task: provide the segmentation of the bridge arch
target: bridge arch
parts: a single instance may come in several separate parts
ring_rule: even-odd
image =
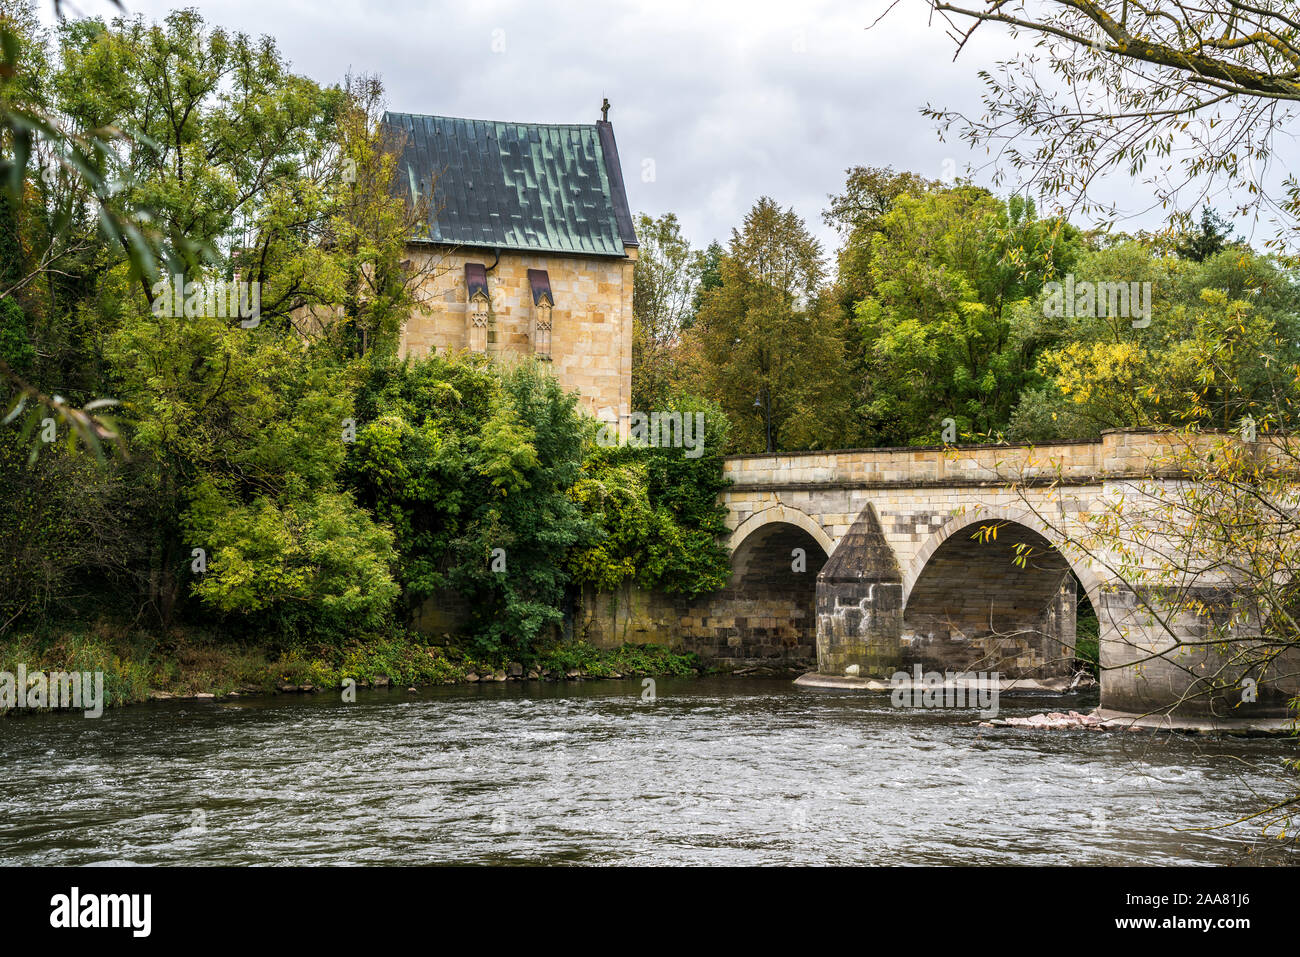
[[[729,539],[729,550],[734,555],[741,544],[754,532],[765,525],[776,523],[791,525],[801,529],[810,535],[828,557],[834,551],[835,542],[818,521],[794,506],[779,504],[756,512],[739,524]]]
[[[1017,507],[993,507],[977,506],[952,517],[928,537],[904,571],[903,576],[903,600],[906,605],[918,580],[935,553],[961,530],[970,527],[1006,523],[1022,526],[1036,533],[1055,548],[1060,548],[1059,535],[1030,510]],[[1074,574],[1078,578],[1095,609],[1100,607],[1102,583],[1100,578],[1088,563],[1076,557],[1063,556]]]
[[[715,608],[715,618],[733,658],[750,662],[773,661],[810,667],[816,662],[817,617],[816,610],[817,578],[833,547],[833,540],[815,519],[795,507],[778,505],[760,511],[739,525],[731,537],[732,575]]]
[[[903,639],[906,657],[934,670],[983,670],[1024,677],[1051,677],[1069,674],[1074,659],[1076,582],[1083,588],[1094,611],[1101,608],[1101,582],[1092,567],[1077,554],[1071,555],[1052,528],[1028,509],[1013,507],[978,507],[952,517],[923,543],[903,575]],[[981,540],[976,537],[980,527],[998,526],[997,539]],[[1024,565],[1016,565],[1017,546],[1033,549]]]

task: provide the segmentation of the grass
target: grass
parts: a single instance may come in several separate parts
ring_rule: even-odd
[[[377,637],[342,647],[323,646],[277,652],[266,647],[233,643],[205,633],[174,633],[164,638],[104,625],[13,636],[0,640],[0,670],[14,672],[21,663],[29,671],[103,671],[106,707],[145,701],[154,693],[190,697],[200,693],[224,695],[233,691],[272,693],[282,685],[311,685],[318,689],[340,687],[345,677],[365,685],[382,676],[406,684],[439,684],[459,680],[465,672],[442,652],[415,636]]]
[[[686,676],[698,673],[703,669],[698,656],[693,653],[675,653],[662,646],[652,644],[642,645],[625,644],[615,649],[599,649],[585,642],[579,641],[556,647],[543,654],[537,664],[538,670],[567,672],[579,669],[590,677],[637,676],[645,675],[662,676]]]
[[[421,686],[461,682],[470,671],[490,672],[501,667],[469,660],[458,649],[430,645],[418,634],[367,637],[344,646],[320,645],[277,650],[253,644],[239,644],[212,633],[179,630],[161,638],[146,632],[101,623],[95,625],[45,629],[40,633],[8,636],[0,640],[0,671],[16,673],[21,663],[29,671],[103,671],[106,708],[148,700],[155,692],[184,698],[199,694],[272,693],[285,685],[316,690],[339,688],[346,678],[364,686],[384,677],[394,684]],[[696,655],[675,653],[659,645],[629,645],[605,650],[580,641],[550,648],[532,663],[541,673],[581,671],[586,677],[605,678],[620,676],[685,676],[699,673],[703,666]]]

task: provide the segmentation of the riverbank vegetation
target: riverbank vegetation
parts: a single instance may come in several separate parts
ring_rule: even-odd
[[[472,355],[399,356],[400,331],[425,275],[407,260],[407,242],[426,211],[393,192],[396,154],[381,125],[383,88],[377,77],[349,77],[330,87],[293,73],[273,42],[211,27],[192,9],[153,24],[140,17],[70,20],[47,32],[28,3],[5,3],[0,94],[5,190],[0,199],[0,501],[0,642],[39,661],[95,660],[114,674],[114,695],[138,699],[143,683],[158,689],[325,682],[350,674],[422,683],[581,653],[572,625],[581,589],[625,582],[689,595],[721,586],[729,572],[719,491],[728,424],[716,405],[684,391],[665,395],[659,408],[704,415],[703,451],[598,446],[596,424],[538,363],[493,364]],[[409,628],[422,606],[443,600],[468,611],[451,648],[430,647]],[[261,306],[255,316],[188,307],[214,283],[257,283]]]
[[[29,672],[101,672],[104,680],[104,707],[114,707],[158,699],[223,697],[233,695],[326,692],[337,694],[351,682],[357,687],[429,688],[433,686],[479,682],[592,680],[695,675],[710,670],[694,654],[678,653],[660,645],[630,645],[601,649],[580,641],[554,643],[527,664],[475,658],[453,643],[435,643],[415,633],[395,633],[336,644],[300,643],[286,649],[231,641],[229,635],[217,630],[180,629],[164,637],[152,630],[134,630],[100,623],[90,628],[52,628],[42,633],[10,636],[0,644],[0,671],[16,674],[20,665]]]

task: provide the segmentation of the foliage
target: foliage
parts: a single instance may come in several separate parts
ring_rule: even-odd
[[[1004,429],[1020,393],[1034,381],[1035,340],[1020,334],[1017,309],[1035,298],[1045,282],[1069,269],[1079,247],[1076,230],[1057,220],[1038,220],[1032,203],[1013,197],[1005,203],[976,187],[962,186],[897,197],[872,240],[871,283],[874,292],[856,305],[855,333],[863,342],[864,367],[856,400],[857,417],[870,445],[938,444],[944,417],[954,420],[959,435],[984,435]]]
[[[135,607],[165,629],[185,615],[216,614],[231,626],[285,639],[304,632],[326,637],[345,627],[379,627],[394,600],[391,536],[339,489],[343,424],[350,414],[359,352],[394,348],[398,318],[410,304],[408,271],[401,268],[411,211],[387,189],[394,167],[377,123],[380,86],[370,79],[327,88],[292,73],[273,42],[210,27],[191,9],[152,24],[141,17],[61,22],[55,46],[29,22],[18,19],[23,71],[4,75],[5,107],[59,119],[30,125],[26,141],[42,164],[34,173],[17,162],[23,188],[2,209],[19,234],[0,250],[6,277],[22,276],[18,288],[0,289],[0,334],[12,401],[33,420],[52,411],[60,438],[121,442],[132,458],[77,476],[95,509],[80,508],[80,529],[51,527],[50,554],[77,558],[61,576],[68,580],[106,568],[134,592]],[[173,306],[170,292],[177,282],[210,284],[235,280],[260,286],[260,313],[250,321]],[[109,135],[118,172],[109,190],[106,165],[77,164],[76,149],[98,150]],[[57,461],[36,443],[27,484],[47,482]],[[57,589],[51,578],[17,607],[42,608]],[[113,542],[107,558],[96,561],[80,543],[96,538]],[[119,425],[100,414],[108,393],[126,414]],[[208,550],[208,569],[192,575],[194,548]],[[26,342],[12,343],[16,324]]]
[[[1144,245],[1130,241],[1083,255],[1075,270],[1076,282],[1150,283],[1150,322],[1123,316],[1035,318],[1044,347],[1038,361],[1047,384],[1021,399],[1009,434],[1019,439],[1096,436],[1104,428],[1193,425],[1237,430],[1248,417],[1257,427],[1293,427],[1294,369],[1300,357],[1297,323],[1300,319],[1300,293],[1291,277],[1268,259],[1247,250],[1227,249],[1201,262],[1157,255]]]
[[[0,500],[5,504],[0,521],[0,636],[23,619],[40,621],[55,615],[65,616],[78,611],[76,599],[91,595],[111,602],[113,590],[129,583],[124,572],[138,553],[130,524],[131,515],[130,490],[120,466],[101,467],[61,445],[42,446],[34,460],[25,454],[21,437],[13,429],[0,429]]]
[[[983,113],[975,116],[939,107],[926,108],[944,132],[955,126],[964,141],[999,159],[992,178],[997,185],[1013,174],[1024,187],[1072,209],[1116,220],[1120,210],[1097,189],[1112,172],[1139,181],[1153,195],[1153,206],[1166,211],[1174,234],[1190,229],[1192,211],[1207,198],[1218,195],[1233,203],[1232,216],[1273,215],[1277,231],[1268,244],[1279,252],[1294,253],[1300,209],[1300,187],[1279,161],[1275,137],[1286,136],[1300,88],[1295,65],[1300,56],[1300,39],[1290,3],[1207,0],[1194,4],[1134,4],[1124,0],[986,0],[970,3],[925,0],[958,43],[958,55],[985,25],[1004,26],[1022,47],[994,70],[981,70]]]
[[[451,358],[435,355],[401,361],[377,356],[370,363],[357,400],[357,435],[348,452],[347,477],[360,502],[395,531],[399,578],[410,610],[448,586],[453,545],[472,506],[475,496],[468,470],[480,424],[485,422],[500,390],[499,375],[480,358]]]
[[[721,541],[727,533],[726,512],[717,495],[729,483],[723,476],[723,454],[727,441],[727,425],[719,409],[697,401],[681,400],[669,408],[686,416],[704,413],[703,453],[692,459],[680,448],[641,448],[628,444],[610,448],[592,447],[570,494],[597,526],[598,534],[589,546],[572,550],[569,561],[576,582],[609,592],[630,581],[639,586],[692,597],[724,588],[730,574],[729,554]]]
[[[834,447],[844,418],[843,342],[831,302],[822,294],[822,249],[793,210],[782,210],[769,198],[761,198],[749,212],[741,229],[734,230],[730,245],[720,264],[720,284],[705,294],[691,334],[699,391],[719,404],[731,423],[733,446],[740,451]]]
[[[1224,250],[1233,240],[1233,228],[1209,207],[1203,207],[1199,228],[1185,232],[1176,246],[1176,252],[1180,257],[1200,263]]]
[[[643,214],[637,219],[636,232],[640,245],[634,269],[633,307],[634,311],[632,404],[635,409],[662,409],[678,376],[675,353],[682,331],[689,326],[693,316],[692,304],[704,260],[700,254],[692,251],[674,214],[668,213],[655,219]]]
[[[568,575],[562,560],[567,550],[588,540],[596,530],[566,492],[578,480],[587,428],[577,406],[577,395],[563,392],[556,381],[534,363],[524,363],[503,371],[500,391],[493,397],[487,422],[467,461],[479,482],[463,528],[451,547],[455,557],[449,580],[470,603],[476,647],[485,653],[529,648],[533,642],[549,637],[549,630],[562,621]],[[493,569],[493,553],[498,548],[505,562],[504,570]]]
[[[690,676],[700,672],[702,667],[698,657],[692,653],[675,653],[664,647],[653,644],[641,645],[625,644],[615,649],[599,649],[585,642],[574,642],[557,646],[541,656],[535,664],[539,670],[566,673],[577,670],[590,677],[612,677],[616,674],[626,676],[654,675],[659,676]]]
[[[871,294],[873,290],[870,266],[875,235],[881,231],[881,221],[899,197],[905,194],[916,196],[940,188],[940,184],[907,171],[897,172],[890,167],[883,168],[856,166],[847,170],[844,192],[829,197],[830,203],[823,217],[826,224],[835,228],[844,242],[837,255],[836,295],[845,311],[849,312],[857,302]]]
[[[290,649],[265,665],[263,674],[272,684],[310,685],[315,689],[337,689],[348,679],[360,685],[374,684],[378,678],[388,678],[393,683],[403,686],[449,684],[463,677],[463,667],[449,660],[442,649],[429,646],[417,636],[396,633],[388,635],[366,636],[364,640],[353,640],[339,648]]]
[[[431,646],[418,636],[397,631],[387,634],[358,634],[342,645],[309,643],[277,652],[265,645],[239,643],[196,631],[179,632],[160,640],[156,635],[100,624],[19,634],[0,644],[0,670],[15,671],[20,662],[30,670],[104,672],[105,707],[143,702],[154,693],[182,696],[200,694],[223,695],[233,692],[272,693],[281,685],[309,686],[318,691],[339,689],[346,678],[366,686],[383,677],[398,685],[439,685],[459,680],[464,674],[464,666],[450,660],[442,648]]]
[[[590,424],[576,408],[576,395],[563,393],[554,379],[534,362],[499,370],[478,358],[430,357],[399,362],[376,359],[361,397],[357,440],[349,455],[349,474],[360,501],[395,528],[403,583],[411,608],[450,587],[474,608],[471,626],[476,654],[525,653],[534,642],[546,639],[564,616],[568,576],[563,559],[570,548],[589,541],[595,530],[568,492],[577,481]]]
[[[111,707],[145,700],[152,684],[151,668],[138,654],[144,650],[139,643],[131,644],[113,640],[108,636],[95,632],[76,631],[39,636],[28,633],[10,637],[0,645],[0,670],[15,674],[19,665],[25,666],[29,674],[36,671],[103,672],[104,707]]]

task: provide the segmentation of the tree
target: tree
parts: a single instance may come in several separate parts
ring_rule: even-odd
[[[1047,383],[1026,394],[1013,417],[1011,435],[1020,440],[1095,437],[1104,429],[1123,427],[1213,427],[1235,429],[1249,415],[1259,427],[1293,428],[1293,371],[1300,356],[1295,324],[1300,313],[1300,299],[1291,277],[1266,258],[1248,250],[1228,249],[1200,263],[1157,253],[1143,243],[1132,241],[1084,254],[1074,268],[1074,284],[1146,285],[1150,289],[1149,315],[1136,321],[1132,315],[1074,314],[1047,320],[1043,303],[1035,303],[1042,349],[1038,362]]]
[[[1300,473],[1300,450],[1294,437],[1261,432],[1247,438],[1182,429],[1165,431],[1155,442],[1164,449],[1142,464],[1150,476],[1121,484],[1076,523],[1064,517],[1059,502],[1041,505],[1043,471],[1056,473],[1051,490],[1065,483],[1054,463],[1008,472],[1006,488],[1045,531],[1057,551],[1089,564],[1107,592],[1119,592],[1132,609],[1103,612],[1101,670],[1136,669],[1141,679],[1180,693],[1173,706],[1221,719],[1241,718],[1243,705],[1267,704],[1274,711],[1296,707],[1296,689],[1300,687],[1300,596],[1295,569],[1300,568],[1300,518],[1295,507],[1295,486]],[[1239,765],[1247,773],[1289,782],[1292,793],[1276,802],[1256,806],[1238,820],[1258,824],[1263,834],[1294,845],[1300,761],[1271,759]],[[1156,659],[1176,677],[1147,677]],[[1034,556],[1021,552],[1017,559],[1031,561]]]
[[[721,244],[714,240],[704,250],[696,253],[698,278],[693,297],[691,314],[685,328],[692,328],[707,293],[721,285],[721,264],[725,251]]]
[[[6,425],[25,415],[25,430],[30,436],[38,420],[54,418],[73,443],[82,443],[102,458],[104,445],[119,440],[111,420],[104,413],[113,401],[100,398],[80,409],[62,395],[51,394],[29,381],[38,349],[33,348],[39,312],[31,291],[39,281],[67,275],[71,259],[85,258],[97,231],[119,243],[135,269],[142,272],[158,259],[157,230],[122,212],[114,201],[113,174],[124,175],[114,145],[128,137],[119,130],[78,126],[59,115],[50,102],[48,38],[31,3],[20,0],[0,6],[0,190],[4,195],[4,228],[13,230],[3,256],[4,279],[0,280],[0,336],[5,340],[0,355],[0,377],[7,413],[0,422]],[[40,176],[29,177],[29,164],[35,159]]]
[[[597,530],[568,492],[579,479],[586,437],[593,426],[579,410],[577,393],[563,393],[555,379],[535,363],[524,363],[503,372],[501,388],[467,462],[477,477],[478,492],[468,504],[464,529],[452,545],[455,558],[450,575],[452,584],[467,599],[472,610],[473,636],[478,652],[493,657],[508,654],[530,657],[537,645],[545,642],[564,618],[570,574],[563,559],[568,551],[589,541]]]
[[[1027,34],[1034,46],[993,71],[982,71],[985,113],[977,118],[941,108],[926,108],[946,132],[956,125],[962,138],[997,155],[1002,166],[993,173],[997,184],[1012,170],[1026,180],[1023,185],[1070,207],[1115,219],[1118,209],[1095,194],[1105,173],[1116,170],[1144,180],[1177,232],[1191,227],[1189,209],[1216,194],[1234,203],[1232,215],[1273,215],[1277,234],[1268,244],[1292,252],[1299,237],[1300,188],[1289,174],[1277,186],[1269,183],[1276,135],[1287,128],[1300,95],[1300,33],[1289,3],[1278,0],[1203,0],[1197,3],[1132,3],[1127,0],[991,0],[969,4],[925,0],[950,27],[959,55],[979,26],[1001,23],[1015,39]]]
[[[1200,263],[1223,250],[1233,240],[1233,228],[1206,205],[1202,210],[1199,229],[1185,232],[1176,246],[1177,255]]]
[[[871,293],[870,261],[873,237],[879,230],[880,222],[901,194],[918,195],[939,188],[940,184],[908,171],[896,172],[890,167],[883,168],[856,166],[846,170],[846,181],[843,193],[829,196],[830,205],[823,215],[824,222],[838,231],[844,243],[837,254],[837,294],[847,310]]]
[[[744,450],[833,447],[843,428],[846,402],[842,343],[832,307],[822,288],[824,273],[821,248],[793,210],[782,210],[766,196],[752,207],[721,261],[721,283],[705,294],[692,334],[697,351],[695,358],[702,391],[719,403],[732,425],[737,447]]]
[[[672,409],[684,416],[703,414],[705,423],[700,455],[692,457],[680,448],[649,448],[626,444],[611,448],[592,447],[583,465],[582,475],[570,493],[597,527],[598,535],[571,552],[569,561],[576,582],[610,592],[627,583],[691,597],[724,588],[730,576],[730,558],[722,539],[728,534],[725,508],[718,495],[729,483],[722,472],[727,441],[727,422],[717,409],[699,401],[681,400]]]
[[[641,244],[634,270],[634,315],[632,400],[634,409],[664,409],[676,378],[674,352],[682,332],[689,324],[701,262],[683,235],[675,214],[667,213],[655,219],[643,214],[638,217],[636,233]]]
[[[452,546],[463,533],[468,516],[484,493],[478,489],[470,466],[481,425],[489,419],[501,387],[499,376],[483,358],[434,356],[419,358],[376,357],[370,364],[356,401],[356,440],[349,448],[345,478],[360,502],[396,533],[397,570],[409,616],[422,603],[450,587],[450,575],[456,556]]]
[[[187,593],[227,620],[281,634],[327,633],[347,621],[377,628],[395,599],[391,537],[339,487],[344,425],[364,366],[354,357],[379,345],[392,350],[412,280],[401,266],[414,208],[390,190],[395,161],[377,122],[382,86],[370,79],[327,88],[291,73],[273,42],[208,27],[195,11],[179,11],[158,24],[135,17],[61,24],[57,45],[22,108],[59,119],[23,126],[44,169],[23,179],[17,259],[26,276],[19,297],[36,358],[15,399],[32,408],[57,395],[71,396],[64,418],[103,435],[93,396],[109,393],[121,400],[127,415],[120,429],[132,460],[99,480],[128,482],[134,504],[120,519],[138,546],[120,576],[138,586],[142,604],[164,628],[184,614]],[[232,316],[194,300],[193,291],[237,281],[259,290],[257,316]],[[123,174],[106,193],[104,169],[79,163],[83,147]],[[124,136],[69,140],[63,130],[131,130]],[[195,547],[207,554],[201,572],[191,560]]]
[[[1068,270],[1079,248],[1077,232],[1060,220],[1038,220],[1032,204],[1014,196],[1004,203],[976,186],[962,186],[914,195],[900,194],[879,222],[872,243],[870,285],[874,292],[856,304],[855,335],[860,337],[863,360],[855,397],[857,420],[871,445],[935,444],[943,438],[943,419],[952,419],[958,434],[989,434],[1004,430],[1022,391],[1034,381],[1034,364],[1039,343],[1018,320],[1047,280]]]

